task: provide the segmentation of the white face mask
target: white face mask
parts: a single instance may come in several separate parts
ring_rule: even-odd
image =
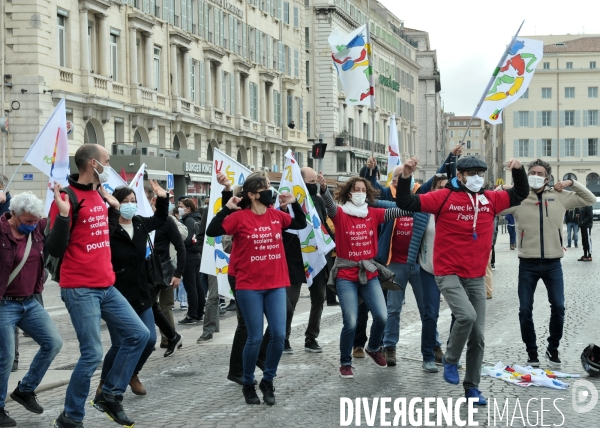
[[[474,193],[479,192],[484,183],[484,177],[480,177],[479,175],[474,175],[476,176],[467,176],[467,181],[465,185],[467,189]]]
[[[100,184],[103,184],[107,182],[109,178],[110,171],[107,165],[106,167],[97,160],[95,161],[103,167],[103,169],[102,173],[99,173],[94,167],[94,170],[98,176],[98,177]]]
[[[359,207],[364,205],[366,200],[366,193],[360,192],[353,192],[355,193],[351,193],[351,200],[353,204]]]
[[[541,177],[536,175],[529,175],[528,178],[528,182],[531,188],[535,190],[539,189],[543,187],[545,183],[545,177]]]
[[[185,211],[184,208],[179,207],[178,210],[180,217],[183,217],[185,215]]]

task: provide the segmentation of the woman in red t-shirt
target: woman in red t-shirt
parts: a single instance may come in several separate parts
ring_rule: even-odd
[[[369,207],[367,201],[375,203],[377,192],[366,179],[356,176],[351,178],[338,189],[335,196],[341,206],[336,206],[328,190],[323,176],[319,173],[318,180],[321,187],[321,192],[327,208],[327,213],[334,223],[336,234],[336,247],[337,257],[332,273],[335,279],[336,289],[343,316],[343,326],[340,338],[340,347],[341,359],[340,376],[344,378],[354,378],[351,364],[352,360],[351,356],[358,312],[358,296],[362,297],[373,317],[369,342],[365,351],[379,367],[387,367],[386,361],[379,351],[387,318],[386,304],[378,278],[378,270],[370,271],[375,266],[370,263],[377,254],[377,234],[379,225],[391,219],[406,215],[406,212],[396,208],[386,209]]]
[[[281,194],[279,198],[281,210],[271,208],[273,191],[267,178],[263,175],[255,174],[248,176],[242,188],[242,197],[233,197],[213,219],[205,232],[207,236],[233,235],[234,243],[230,260],[235,260],[236,292],[236,299],[244,318],[248,333],[248,337],[243,354],[243,393],[247,404],[260,404],[254,384],[254,373],[263,333],[263,314],[266,316],[270,330],[270,338],[262,381],[259,386],[266,404],[273,405],[275,401],[273,382],[279,361],[283,352],[286,324],[286,287],[290,285],[282,237],[283,231],[287,229],[301,230],[306,227],[306,217],[301,207],[292,194]],[[286,212],[289,205],[294,212],[294,218]]]

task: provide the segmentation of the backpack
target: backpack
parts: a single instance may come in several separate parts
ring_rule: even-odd
[[[55,257],[47,253],[45,256],[44,264],[49,273],[54,281],[59,282],[60,278],[60,268],[63,260],[63,256]],[[67,194],[69,198],[71,206],[71,223],[69,240],[78,217],[80,206],[78,199],[74,191],[69,187],[65,187],[59,192]],[[43,236],[48,237],[50,233],[50,221],[48,221]]]

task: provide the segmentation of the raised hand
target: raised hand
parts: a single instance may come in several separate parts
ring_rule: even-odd
[[[235,197],[230,198],[226,206],[227,207],[231,210],[240,210],[241,208],[237,206],[242,199],[242,198],[234,196]]]
[[[512,158],[507,162],[506,169],[518,169],[522,167],[522,166],[521,162],[518,159]]]
[[[222,172],[217,174],[217,179],[218,183],[224,186],[226,188],[223,190],[227,191],[231,191],[231,182],[227,177],[227,175]]]
[[[70,204],[68,200],[63,200],[60,191],[63,187],[58,183],[54,181],[54,192],[55,204],[59,210],[59,214],[63,217],[68,217],[70,210]]]
[[[454,156],[458,156],[462,155],[463,146],[459,143],[452,149],[452,153]]]
[[[418,164],[418,162],[417,158],[413,157],[412,157],[406,161],[403,167],[403,171],[402,176],[404,178],[409,178],[415,170]]]
[[[166,198],[167,196],[167,192],[160,186],[156,180],[149,180],[150,185],[153,191],[156,196],[162,198]]]
[[[317,177],[317,183],[318,183],[320,187],[322,192],[323,192],[326,190],[327,186],[326,181],[322,173],[322,171],[319,171],[319,173]]]
[[[104,187],[100,185],[99,190],[99,191],[103,197],[109,205],[111,207],[114,209],[119,210],[120,206],[120,204],[116,199],[115,197],[108,193]]]
[[[293,194],[289,193],[285,192],[287,193],[282,193],[279,195],[280,209],[285,210],[289,204],[296,202],[296,199]]]

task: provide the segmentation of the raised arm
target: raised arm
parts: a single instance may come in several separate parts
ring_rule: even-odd
[[[417,160],[414,158],[410,158],[404,165],[403,173],[398,178],[396,193],[396,203],[399,208],[412,212],[420,212],[421,210],[420,195],[411,194],[410,188],[411,176],[417,165]]]
[[[575,180],[571,180],[572,182],[571,188],[573,189],[573,192],[562,192],[561,197],[562,202],[565,208],[569,209],[578,207],[589,206],[593,205],[596,201],[596,196],[582,184]],[[556,190],[556,184],[555,187]]]
[[[290,229],[295,230],[300,230],[305,229],[307,225],[306,216],[299,203],[296,201],[289,205],[292,209],[294,213],[291,224],[286,228],[284,230]]]
[[[359,173],[359,176],[365,179],[370,182],[373,187],[380,192],[384,189],[379,182],[378,178],[378,171],[379,173],[378,167],[373,157],[370,157],[367,161],[367,165],[362,168]]]
[[[438,174],[446,174],[449,180],[451,178],[455,175],[455,164],[457,160],[462,154],[462,145],[457,144],[453,150],[449,154],[445,161],[441,164],[436,172]],[[419,190],[419,194],[424,194],[430,191],[433,182],[434,176],[433,176],[421,186]]]
[[[507,190],[510,200],[510,207],[518,206],[528,196],[530,189],[526,172],[518,159],[510,159],[506,167],[511,169],[514,186],[510,189]]]

